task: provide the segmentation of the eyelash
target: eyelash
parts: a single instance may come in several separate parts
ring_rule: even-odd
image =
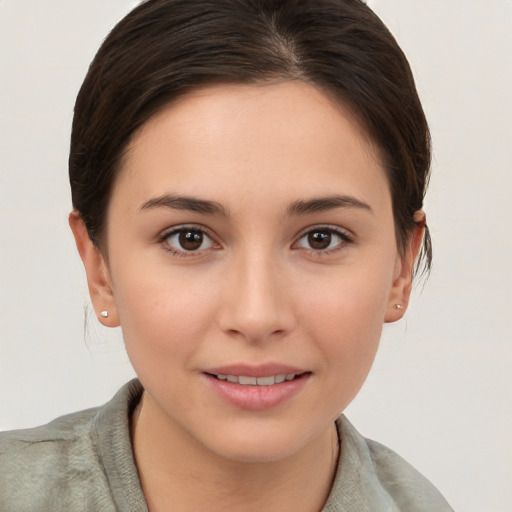
[[[212,247],[216,249],[221,247],[216,243],[210,235],[207,230],[198,226],[190,225],[182,225],[174,228],[166,232],[159,237],[158,241],[164,250],[170,253],[174,256],[183,257],[192,257],[203,253],[203,251]],[[321,225],[317,226],[311,226],[302,231],[296,242],[292,245],[292,249],[305,237],[315,233],[325,233],[336,237],[340,240],[334,247],[325,249],[302,248],[319,257],[326,256],[342,249],[345,245],[353,243],[353,238],[346,231],[329,226]],[[211,245],[207,249],[187,250],[180,250],[172,247],[168,242],[169,238],[187,232],[191,232],[198,233],[207,238],[211,241]]]
[[[317,257],[327,256],[342,250],[345,246],[354,242],[353,238],[347,231],[342,229],[324,225],[319,225],[317,226],[311,226],[302,231],[294,245],[296,245],[307,236],[316,233],[326,233],[336,237],[340,240],[334,247],[325,249],[302,248]]]
[[[192,232],[201,234],[203,237],[207,237],[211,242],[211,246],[218,248],[219,246],[205,229],[198,226],[190,225],[183,225],[174,228],[164,233],[159,237],[158,241],[164,250],[170,253],[174,256],[183,257],[192,257],[200,254],[206,249],[188,250],[180,250],[172,247],[167,241],[173,236],[178,235],[181,233]]]

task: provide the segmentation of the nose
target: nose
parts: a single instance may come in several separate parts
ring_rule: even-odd
[[[233,336],[237,336],[251,342],[261,342],[265,340],[280,338],[292,331],[296,323],[293,304],[286,281],[285,273],[276,263],[276,259],[268,255],[251,255],[240,258],[231,265],[225,280],[224,295],[219,315],[219,321],[221,329]]]

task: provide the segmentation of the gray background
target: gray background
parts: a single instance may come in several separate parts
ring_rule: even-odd
[[[512,508],[512,370],[512,239],[511,235],[512,151],[512,0],[375,0],[369,2],[395,34],[411,62],[431,126],[434,144],[433,178],[426,208],[434,240],[435,260],[433,272],[423,291],[417,289],[405,321],[386,327],[380,351],[366,386],[346,412],[363,434],[389,445],[424,473],[440,488],[456,510],[475,512],[510,512]],[[67,151],[73,102],[88,65],[102,39],[117,20],[138,2],[123,0],[0,0],[0,429],[34,426],[64,413],[104,403],[132,373],[119,332],[106,330],[92,317],[84,334],[84,319],[88,302],[84,274],[66,222],[70,204],[67,180]]]

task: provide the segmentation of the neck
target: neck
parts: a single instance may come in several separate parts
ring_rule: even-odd
[[[210,512],[233,510],[244,512],[264,510],[294,511],[298,510],[316,512],[321,510],[329,494],[336,470],[338,455],[338,437],[334,423],[321,435],[292,455],[282,460],[267,462],[243,462],[230,460],[211,452],[181,429],[164,421],[156,405],[146,393],[144,398],[134,412],[132,420],[132,439],[136,463],[142,487],[150,512],[168,511],[171,503],[175,511],[186,512],[204,509],[206,503]]]

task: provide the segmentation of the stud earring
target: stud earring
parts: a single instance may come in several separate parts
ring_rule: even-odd
[[[398,310],[403,310],[404,308],[404,306],[400,304],[396,304],[395,303],[394,308]]]
[[[103,310],[104,311],[101,311],[100,315],[102,316],[100,317],[107,318],[108,318],[109,315],[107,310]]]

